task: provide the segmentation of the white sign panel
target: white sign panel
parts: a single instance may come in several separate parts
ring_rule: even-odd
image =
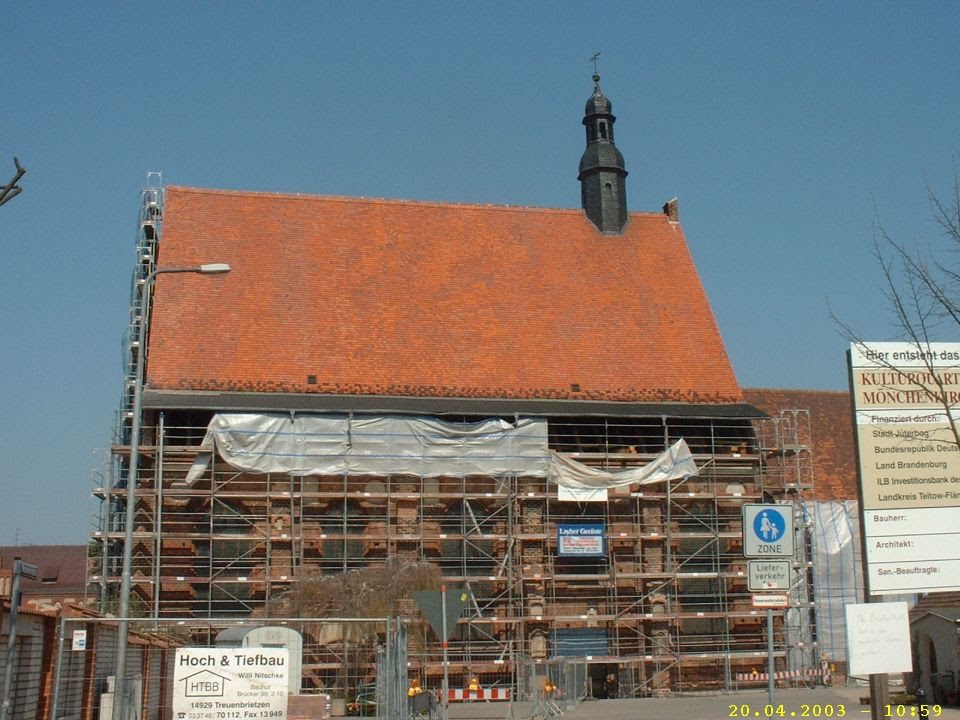
[[[792,556],[794,552],[793,509],[791,505],[759,504],[743,505],[742,511],[743,525],[743,551],[745,557],[779,557]]]
[[[846,622],[848,673],[852,675],[862,675],[904,672],[912,670],[910,638],[907,603],[903,602],[887,603],[851,604],[846,606]]]
[[[289,652],[286,648],[177,648],[175,660],[173,703],[173,720],[285,720],[287,712]]]
[[[909,343],[869,343],[850,347],[852,390],[855,411],[869,588],[871,594],[893,594],[960,590],[960,559],[946,550],[960,543],[960,456],[949,427],[948,413],[960,419],[960,343],[935,343],[921,350]]]
[[[789,604],[789,597],[785,594],[756,594],[752,596],[752,603],[754,607],[763,608],[786,608]]]
[[[72,651],[84,651],[87,647],[87,631],[84,629],[73,630],[72,639]]]
[[[748,590],[753,591],[784,590],[789,590],[791,582],[790,560],[749,560],[748,565]]]

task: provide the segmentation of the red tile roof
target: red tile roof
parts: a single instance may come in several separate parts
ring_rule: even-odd
[[[831,391],[745,388],[743,392],[747,402],[772,416],[779,414],[781,410],[808,410],[810,418],[814,482],[813,500],[854,500],[858,499],[856,456],[851,404],[849,393]]]
[[[737,403],[743,399],[680,226],[661,213],[633,213],[622,236],[601,235],[580,211],[257,193],[168,187],[158,262],[162,267],[211,262],[229,262],[233,272],[222,276],[161,275],[157,278],[147,380],[148,389],[501,398],[551,398],[642,402]]]
[[[20,557],[23,562],[38,566],[39,574],[36,580],[23,578],[21,587],[24,597],[48,597],[59,598],[68,596],[82,601],[85,593],[86,581],[87,545],[25,545],[0,547],[0,568],[13,571],[15,558]]]

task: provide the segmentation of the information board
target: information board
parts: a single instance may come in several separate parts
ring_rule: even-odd
[[[894,594],[960,590],[960,560],[952,550],[960,541],[960,455],[950,427],[948,413],[960,418],[960,343],[936,343],[921,349],[909,343],[869,343],[850,346],[851,386],[855,411],[868,582],[870,594]]]
[[[289,651],[285,648],[177,648],[175,658],[173,700],[173,719],[180,720],[283,720],[287,714]]]

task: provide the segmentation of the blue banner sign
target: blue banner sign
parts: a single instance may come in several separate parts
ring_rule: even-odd
[[[574,556],[578,557],[601,556],[606,555],[605,544],[604,525],[600,523],[593,523],[589,524],[558,524],[557,556]]]

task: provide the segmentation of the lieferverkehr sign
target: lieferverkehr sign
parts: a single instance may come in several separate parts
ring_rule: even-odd
[[[175,659],[173,703],[173,720],[282,720],[286,717],[289,686],[289,651],[285,648],[177,648]]]
[[[791,586],[791,561],[786,559],[768,560],[753,559],[748,561],[748,590],[755,591],[789,590]]]

